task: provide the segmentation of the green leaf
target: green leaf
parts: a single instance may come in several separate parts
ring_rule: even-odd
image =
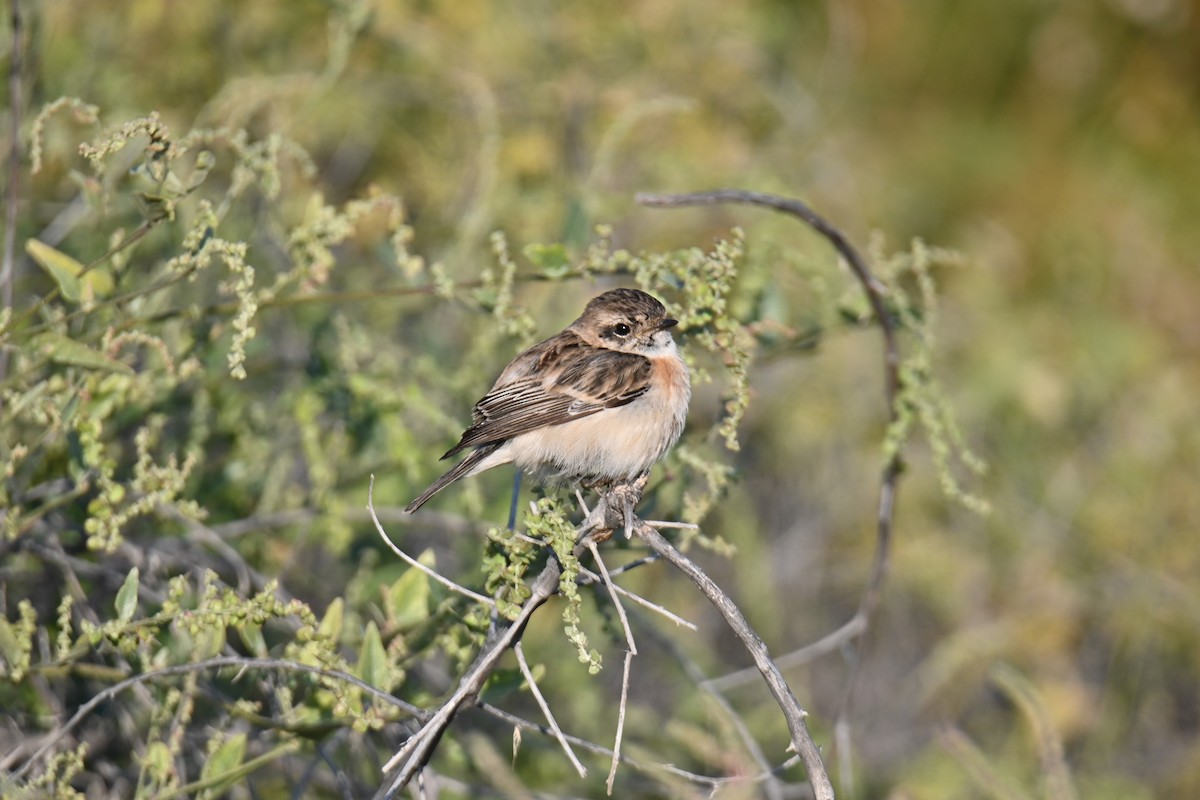
[[[318,634],[325,638],[332,643],[337,643],[340,639],[342,629],[344,613],[344,603],[342,597],[337,597],[329,605],[318,627]]]
[[[114,290],[114,281],[110,272],[102,267],[94,267],[80,278],[85,268],[81,263],[72,257],[36,239],[29,239],[26,243],[26,252],[37,263],[56,281],[64,299],[77,304],[83,297],[82,286],[88,286],[94,297],[105,297]]]
[[[190,193],[200,186],[206,179],[211,169],[215,166],[216,160],[214,155],[209,151],[200,151],[197,155],[193,171],[189,178],[186,191]]]
[[[20,663],[23,656],[23,652],[13,627],[8,621],[0,618],[0,668],[0,677],[8,677],[13,673],[16,665]]]
[[[129,365],[84,344],[59,333],[49,331],[37,335],[32,341],[33,347],[57,363],[93,369],[104,370],[126,374],[133,374],[134,370]]]
[[[206,788],[205,796],[215,796],[241,774],[240,771],[231,775],[242,763],[245,754],[247,737],[244,733],[239,733],[224,740],[206,760],[201,773],[201,783],[215,782]],[[223,782],[220,778],[229,775],[228,779]]]
[[[534,243],[526,246],[523,251],[526,258],[537,267],[548,277],[559,278],[569,273],[571,268],[571,261],[566,247],[561,244],[540,244]]]
[[[385,591],[385,610],[389,622],[401,628],[407,628],[424,621],[429,618],[430,584],[427,574],[415,568],[410,568]]]
[[[163,741],[154,741],[148,745],[142,758],[142,764],[147,773],[159,782],[163,781],[171,772],[173,768],[173,759],[169,747]]]
[[[116,596],[115,606],[120,622],[127,622],[131,620],[136,609],[138,597],[139,579],[139,568],[135,565],[130,571]]]
[[[195,636],[193,652],[197,658],[204,659],[214,657],[222,651],[226,643],[226,629],[222,624],[212,627],[203,627]]]
[[[83,270],[83,265],[69,256],[35,239],[29,239],[26,243],[26,251],[56,282],[64,299],[75,304],[80,301],[80,286],[76,276]]]
[[[243,645],[256,657],[265,657],[269,653],[262,631],[262,625],[254,622],[244,622],[236,628]]]
[[[373,621],[368,623],[360,650],[358,665],[358,675],[363,681],[384,691],[390,691],[392,687],[391,671],[378,629]]]

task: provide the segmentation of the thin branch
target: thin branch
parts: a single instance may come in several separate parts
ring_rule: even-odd
[[[193,663],[169,666],[131,676],[98,692],[78,709],[71,718],[49,734],[23,765],[9,776],[16,782],[23,778],[36,762],[48,754],[59,741],[74,729],[101,704],[130,688],[164,677],[187,674],[225,667],[279,669],[319,675],[352,684],[381,701],[389,704],[423,721],[430,717],[427,712],[374,687],[355,676],[337,669],[324,668],[283,659],[220,656]]]
[[[781,669],[788,669],[804,665],[824,656],[837,651],[846,644],[862,634],[866,627],[866,618],[860,610],[852,618],[835,630],[820,639],[805,646],[775,659]],[[706,681],[704,686],[723,691],[750,683],[759,676],[755,667],[748,667]]]
[[[588,547],[599,570],[622,625],[628,647],[624,660],[620,702],[618,712],[617,728],[614,739],[614,752],[606,782],[607,792],[611,797],[618,767],[625,720],[632,659],[637,653],[636,645],[628,619],[613,582],[599,552],[598,547],[594,539],[588,542]],[[631,514],[630,505],[626,505],[626,515]]]
[[[627,616],[610,575],[600,555],[598,547],[594,539],[587,541],[587,546],[590,551],[602,577],[603,582],[609,593],[615,607],[624,632],[629,651],[636,656],[637,650]]]
[[[698,626],[674,613],[668,609],[612,582],[611,588],[622,596],[654,612],[663,616],[675,624],[693,631],[699,631]],[[580,573],[589,580],[583,583],[604,583],[602,576],[582,566]],[[619,573],[615,570],[610,573],[610,577]]]
[[[631,649],[626,651],[624,658],[620,700],[618,710],[617,729],[614,738],[613,753],[606,782],[606,789],[609,796],[613,795],[613,787],[621,757],[621,748],[626,714],[632,659],[637,654]]]
[[[711,682],[698,664],[683,649],[679,644],[656,628],[641,621],[646,633],[678,663],[688,677],[702,690],[707,693],[731,722],[746,748],[764,775],[764,789],[768,800],[782,800],[783,795],[780,783],[774,775],[799,759],[795,755],[780,768],[773,770],[761,748],[741,716],[732,706],[727,698],[719,691],[712,687]]]
[[[705,786],[715,789],[725,785],[758,783],[773,778],[776,773],[791,766],[799,759],[794,755],[774,770],[766,770],[759,774],[748,776],[744,775],[715,777],[692,772],[668,763],[648,764],[622,754],[620,760],[622,764],[645,773],[664,772],[700,786]],[[537,731],[549,737],[550,732],[545,726],[525,719],[487,703],[479,703],[478,707],[483,711],[500,720],[516,727]],[[599,755],[611,757],[614,752],[605,746],[567,734],[565,738],[577,747]]]
[[[377,531],[389,548],[408,564],[424,573],[429,577],[447,587],[452,591],[459,593],[491,608],[495,608],[495,601],[458,584],[445,577],[411,557],[395,544],[386,532],[375,513],[373,502],[373,495],[374,475],[371,474],[368,492],[368,503],[367,507]]]
[[[807,713],[801,706],[772,659],[764,642],[751,627],[743,614],[721,587],[694,562],[674,547],[659,533],[643,523],[635,526],[636,535],[691,579],[717,609],[751,655],[764,679],[770,692],[783,712],[791,735],[791,746],[804,764],[816,800],[832,800],[834,796],[833,788],[821,759],[820,751],[808,730],[805,721]]]
[[[535,699],[547,721],[554,736],[565,752],[581,778],[586,777],[587,770],[578,759],[557,722],[548,704],[538,686],[526,659],[521,642],[517,641],[513,646],[519,667]]]
[[[894,402],[900,387],[899,366],[900,362],[895,325],[887,310],[885,298],[889,293],[888,288],[873,275],[865,261],[845,236],[835,227],[801,201],[768,194],[735,189],[718,189],[711,191],[681,194],[665,194],[639,193],[636,197],[637,203],[650,207],[670,208],[701,205],[745,204],[765,207],[800,218],[829,241],[846,261],[866,292],[871,306],[885,339],[885,358],[886,396],[890,412],[895,413]]]
[[[644,520],[644,523],[655,529],[675,529],[694,530],[698,531],[700,528],[699,524],[682,522],[657,520]]]
[[[614,577],[660,560],[660,555],[653,553],[626,563],[621,566],[611,570],[610,575]]]

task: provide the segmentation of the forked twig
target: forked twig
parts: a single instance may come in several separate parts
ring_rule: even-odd
[[[530,586],[531,594],[522,606],[516,620],[496,627],[490,632],[474,662],[461,679],[458,688],[384,766],[385,779],[375,796],[377,800],[390,800],[418,774],[432,756],[442,735],[462,709],[474,704],[488,679],[498,666],[503,655],[519,641],[530,618],[558,589],[563,568],[557,558],[550,558]],[[574,549],[576,557],[587,551],[587,542],[600,531],[606,508],[602,502],[590,514],[581,526],[578,541]]]
[[[518,641],[533,613],[557,591],[561,568],[556,559],[550,559],[531,587],[531,595],[522,607],[517,619],[489,635],[475,661],[461,680],[458,688],[422,727],[384,766],[385,781],[375,797],[390,800],[422,769],[432,755],[441,737],[460,710],[474,703],[488,678],[496,669],[503,654]]]

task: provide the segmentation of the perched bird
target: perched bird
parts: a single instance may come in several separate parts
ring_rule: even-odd
[[[516,356],[473,410],[473,422],[443,460],[469,449],[467,457],[431,484],[405,510],[411,513],[454,481],[510,462],[544,482],[577,481],[594,488],[638,479],[680,438],[691,394],[689,373],[669,329],[677,324],[657,299],[639,290],[622,288],[605,292],[590,301],[579,318],[561,332]]]

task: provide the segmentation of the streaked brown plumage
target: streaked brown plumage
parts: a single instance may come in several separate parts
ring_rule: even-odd
[[[657,299],[637,289],[615,289],[590,300],[581,316],[563,331],[519,354],[502,372],[489,392],[473,407],[473,423],[443,459],[471,449],[465,459],[433,483],[405,509],[411,513],[454,480],[511,462],[542,480],[569,479],[597,485],[636,479],[661,458],[682,432],[690,396],[689,374],[669,329],[677,324]]]

